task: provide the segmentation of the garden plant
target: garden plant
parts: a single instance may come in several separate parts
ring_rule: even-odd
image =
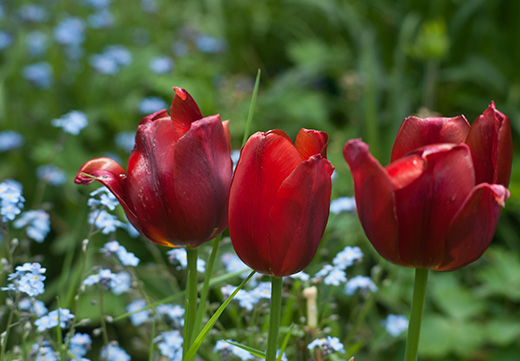
[[[336,361],[452,361],[517,360],[520,356],[520,262],[517,148],[520,113],[520,75],[517,70],[520,2],[443,0],[431,3],[343,0],[239,1],[122,0],[0,1],[0,360],[209,361],[257,360]]]

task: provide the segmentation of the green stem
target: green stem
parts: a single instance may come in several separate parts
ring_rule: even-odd
[[[405,356],[405,361],[416,361],[417,359],[419,338],[425,295],[428,273],[428,269],[416,268],[411,314],[409,323]]]
[[[206,310],[206,303],[209,291],[209,286],[212,273],[213,267],[221,238],[221,234],[215,238],[211,254],[206,266],[206,271],[202,289],[199,304],[195,318],[195,327],[193,333],[193,338],[199,333],[202,327],[202,323]]]
[[[100,296],[99,300],[100,316],[101,327],[104,345],[108,347],[109,341],[107,329],[105,318],[104,307],[104,293],[103,289],[99,286],[99,292]]]
[[[196,332],[194,331],[197,308],[197,267],[198,253],[197,249],[186,248],[187,256],[187,266],[188,272],[186,300],[187,309],[185,310],[184,341],[184,350],[188,350],[192,342]]]
[[[276,357],[278,341],[278,334],[280,325],[282,292],[283,278],[276,277],[272,276],[271,303],[270,308],[270,312],[269,327],[267,348],[266,355],[266,361],[275,361]]]

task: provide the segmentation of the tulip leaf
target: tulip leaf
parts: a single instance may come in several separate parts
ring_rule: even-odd
[[[244,146],[249,135],[250,127],[252,120],[257,97],[260,80],[261,71],[262,70],[258,69],[257,76],[255,82],[254,88],[251,101],[247,120],[244,132],[244,138],[243,136],[242,146]]]
[[[281,361],[283,353],[284,353],[287,346],[292,333],[293,328],[294,324],[291,324],[287,333],[282,343],[279,354],[277,358],[277,361]]]
[[[262,351],[249,346],[238,343],[233,341],[227,340],[226,341],[226,342],[232,345],[240,348],[252,354],[253,355],[262,359],[264,359],[267,357],[266,356],[265,352]]]
[[[193,342],[186,355],[183,359],[187,360],[191,360],[196,354],[202,343],[220,316],[228,305],[236,295],[256,272],[252,271],[248,276],[234,291],[224,302],[217,310],[209,320],[204,328],[200,332]]]
[[[127,312],[118,316],[114,318],[112,322],[116,322],[127,318],[136,313],[150,309],[152,309],[162,304],[168,303],[181,298],[185,296],[185,291],[180,291],[180,292],[162,299],[158,301],[152,303],[140,309],[131,312]],[[228,273],[218,277],[212,278],[209,283],[209,286],[212,287],[218,284],[224,283],[244,273],[246,271],[238,271],[236,272]],[[202,285],[199,286],[202,287]]]

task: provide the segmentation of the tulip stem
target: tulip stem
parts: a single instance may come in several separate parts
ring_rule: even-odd
[[[184,350],[187,351],[191,345],[193,339],[195,335],[195,321],[197,309],[197,269],[198,253],[197,249],[186,248],[187,256],[187,266],[188,272],[187,276],[186,303],[185,317],[184,334]]]
[[[409,323],[405,356],[405,361],[415,361],[417,360],[420,329],[423,311],[428,273],[428,269],[416,268],[415,273],[414,289],[413,294],[411,314]]]
[[[271,302],[270,309],[269,329],[268,334],[268,339],[266,355],[266,361],[275,361],[277,352],[278,340],[279,326],[280,328],[281,309],[283,277],[276,277],[272,276]]]

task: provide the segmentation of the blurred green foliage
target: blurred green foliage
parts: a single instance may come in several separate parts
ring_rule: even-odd
[[[494,242],[481,260],[457,272],[431,274],[420,348],[420,359],[450,361],[517,360],[520,352],[520,248],[519,238],[520,180],[518,161],[520,122],[520,42],[519,1],[443,0],[434,1],[338,0],[266,0],[262,1],[218,0],[156,0],[156,9],[150,12],[121,0],[113,0],[110,7],[115,22],[103,29],[86,28],[81,56],[70,58],[65,47],[52,40],[54,26],[68,15],[85,19],[94,12],[80,1],[41,1],[50,16],[42,23],[22,21],[18,9],[31,1],[1,1],[4,11],[0,29],[13,35],[13,43],[0,51],[0,130],[16,130],[24,136],[25,146],[0,154],[0,179],[13,178],[23,183],[28,208],[43,208],[51,213],[52,232],[43,244],[22,245],[37,259],[51,259],[45,302],[54,303],[53,295],[59,295],[64,306],[73,301],[68,287],[78,281],[78,266],[74,263],[88,230],[86,201],[89,190],[71,183],[79,166],[86,160],[106,154],[116,155],[125,164],[128,154],[115,146],[115,136],[122,131],[135,131],[141,116],[138,102],[153,95],[169,103],[173,95],[172,86],[187,88],[206,115],[217,113],[230,121],[233,149],[240,147],[257,68],[263,71],[252,131],[282,128],[293,137],[301,127],[314,128],[329,132],[329,156],[338,174],[334,184],[333,197],[353,195],[352,182],[341,151],[348,138],[362,137],[382,163],[387,163],[394,136],[403,119],[410,114],[455,116],[464,113],[471,123],[494,99],[496,107],[511,118],[516,153],[510,189],[512,194],[504,211]],[[348,297],[337,294],[319,301],[330,304],[336,317],[324,322],[349,342],[344,347],[355,351],[356,360],[400,360],[404,350],[403,336],[394,339],[385,334],[380,320],[388,313],[408,314],[413,272],[381,261],[365,239],[354,214],[332,215],[315,266],[329,260],[346,245],[359,245],[368,257],[354,272],[379,279],[379,292],[373,296]],[[101,74],[91,66],[91,55],[101,53],[106,46],[121,44],[131,52],[133,62],[115,74]],[[77,136],[65,136],[49,122],[74,109],[86,112],[90,124]],[[53,85],[42,90],[22,76],[24,67],[39,61],[49,62],[53,71]],[[42,187],[34,172],[38,166],[52,163],[66,171],[68,182],[61,187]],[[183,288],[173,285],[165,290],[163,276],[150,270],[139,275],[154,295],[161,298]],[[151,262],[164,262],[153,246],[127,238],[124,233],[117,236],[130,250]],[[30,57],[25,40],[34,29],[49,35],[49,45],[44,56]],[[224,42],[224,48],[215,52],[202,51],[194,41],[202,33]],[[175,61],[172,70],[160,75],[149,69],[150,60],[165,54]],[[115,299],[106,303],[115,314],[122,313],[123,305]],[[96,318],[85,299],[81,317]],[[360,313],[362,317],[354,335],[348,336]],[[181,42],[187,49],[183,55],[173,49]],[[133,341],[123,326],[114,330]],[[366,315],[361,312],[368,303],[370,311]]]

